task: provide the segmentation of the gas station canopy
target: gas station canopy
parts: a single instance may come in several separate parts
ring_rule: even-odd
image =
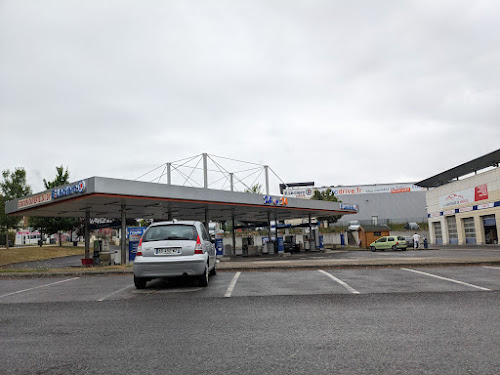
[[[208,217],[213,221],[225,221],[234,219],[244,222],[267,222],[270,214],[270,220],[282,220],[322,216],[353,214],[358,211],[355,205],[334,202],[276,196],[200,188],[98,177],[92,177],[74,183],[10,201],[6,203],[6,213],[19,216],[74,217],[85,217],[87,212],[93,218],[120,218],[124,208],[127,217],[160,220],[172,219],[205,221]]]

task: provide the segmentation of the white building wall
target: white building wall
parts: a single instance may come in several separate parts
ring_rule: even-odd
[[[452,215],[456,218],[458,237],[458,244],[463,245],[467,243],[466,233],[463,220],[467,218],[473,218],[476,237],[475,236],[476,244],[484,244],[486,241],[483,220],[483,216],[495,215],[497,236],[500,234],[500,206],[482,209],[477,209],[465,212],[450,213],[449,211],[483,205],[488,203],[499,204],[500,200],[500,167],[495,169],[482,173],[429,190],[426,194],[427,210],[429,216],[430,237],[431,243],[436,244],[436,239],[435,234],[431,224],[440,221],[443,233],[443,244],[449,243],[448,228],[445,217]],[[473,189],[482,185],[486,185],[488,192],[488,198],[483,200],[451,206],[444,208],[440,206],[440,198],[452,194],[469,189]]]

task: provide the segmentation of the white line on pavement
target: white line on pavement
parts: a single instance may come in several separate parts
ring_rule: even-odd
[[[101,302],[113,296],[114,295],[119,293],[125,290],[133,287],[135,285],[129,285],[114,292],[109,294],[106,296],[97,300],[97,302]]]
[[[500,267],[488,266],[483,266],[483,268],[492,269],[500,270]]]
[[[405,268],[401,268],[401,270],[403,270],[420,274],[432,277],[443,280],[448,281],[459,284],[468,286],[482,290],[489,291],[491,291],[491,289],[486,288],[475,285],[461,281],[444,277],[428,273],[421,271],[410,269]]]
[[[323,270],[319,270],[317,271],[324,274],[327,276],[343,286],[352,293],[355,294],[360,294],[360,292],[356,290],[349,285],[343,281],[334,276],[327,272]]]
[[[9,294],[0,295],[0,299],[1,298],[29,291],[40,288],[57,284],[62,283],[68,281],[79,279],[79,277],[75,277],[73,278],[67,279],[51,283],[38,286],[31,288],[26,289],[14,292],[8,293]]]
[[[242,272],[237,272],[234,276],[224,296],[230,298],[233,291],[237,281],[241,273]]]

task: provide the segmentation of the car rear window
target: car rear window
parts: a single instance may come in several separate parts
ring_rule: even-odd
[[[177,225],[166,225],[154,226],[148,229],[144,235],[143,242],[153,241],[168,240],[191,240],[195,241],[197,238],[197,232],[195,227],[191,225]]]

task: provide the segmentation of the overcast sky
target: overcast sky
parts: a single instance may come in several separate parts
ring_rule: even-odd
[[[205,153],[268,165],[286,182],[314,181],[318,185],[347,185],[419,181],[462,163],[500,148],[500,3],[496,0],[292,1],[288,0],[238,1],[136,1],[0,0],[0,170],[24,167],[34,192],[43,190],[42,178],[54,179],[56,165],[69,167],[71,181],[94,176],[134,179],[163,163]]]

